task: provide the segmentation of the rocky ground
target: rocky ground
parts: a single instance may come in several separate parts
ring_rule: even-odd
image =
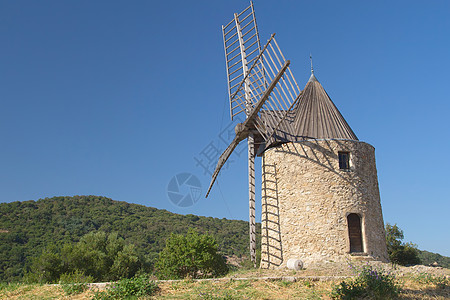
[[[241,272],[249,277],[280,277],[293,276],[297,277],[306,276],[329,277],[348,276],[354,276],[358,269],[365,265],[369,265],[393,274],[397,276],[404,276],[409,275],[416,276],[424,273],[431,274],[435,276],[445,276],[450,279],[450,269],[440,267],[436,267],[417,265],[409,267],[401,266],[389,263],[384,263],[376,261],[355,261],[341,262],[325,261],[311,265],[301,270],[295,271],[284,268],[271,270],[256,269],[252,271],[247,270]],[[234,278],[238,278],[241,274],[239,271],[228,275]]]

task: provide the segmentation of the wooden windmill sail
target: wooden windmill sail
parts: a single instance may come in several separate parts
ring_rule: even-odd
[[[236,136],[220,157],[213,175],[206,197],[207,197],[221,169],[236,147],[242,140],[247,139],[248,145],[249,193],[250,254],[251,260],[256,264],[255,211],[255,169],[254,165],[255,153],[255,144],[260,149],[264,149],[268,145],[274,142],[274,133],[279,131],[281,125],[290,127],[290,123],[282,122],[288,117],[291,110],[298,101],[300,94],[300,90],[289,68],[290,61],[285,59],[275,39],[273,34],[263,48],[261,48],[256,22],[252,1],[248,7],[238,14],[234,14],[234,18],[226,25],[222,27],[226,60],[231,119],[240,114],[245,114],[246,120],[236,126]],[[293,131],[285,128],[289,132]]]
[[[286,60],[272,35],[263,48],[260,44],[253,7],[251,3],[243,12],[234,15],[234,19],[223,28],[231,119],[240,114],[245,115],[246,119],[235,127],[236,136],[219,158],[207,193],[207,197],[222,167],[240,142],[247,138],[249,150],[250,253],[252,261],[256,263],[255,250],[255,183],[254,164],[255,152],[262,157],[262,197],[261,268],[278,268],[300,260],[308,264],[330,260],[348,260],[354,255],[382,261],[388,260],[376,169],[374,148],[358,139],[315,76],[311,64],[311,76],[303,91],[300,90],[289,68],[290,61]]]

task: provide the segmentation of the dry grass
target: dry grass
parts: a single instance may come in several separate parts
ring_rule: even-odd
[[[330,299],[327,295],[331,289],[332,282],[312,282],[308,281],[302,282],[291,282],[279,280],[258,280],[253,280],[204,281],[200,282],[185,281],[160,284],[160,293],[154,298],[163,299]]]
[[[198,281],[187,280],[158,283],[160,289],[157,295],[148,299],[279,299],[331,299],[329,295],[334,285],[343,280],[335,276],[345,276],[352,275],[350,270],[344,265],[329,263],[326,268],[322,267],[294,272],[287,270],[256,270],[238,271],[230,274],[225,278],[220,280]],[[385,265],[377,265],[395,273],[402,288],[401,299],[450,299],[450,288],[447,282],[443,289],[434,278],[449,278],[450,270],[446,269],[436,269],[424,267],[416,267],[408,268]],[[0,299],[91,299],[94,294],[94,290],[89,290],[81,294],[70,296],[66,296],[61,288],[56,285],[25,285],[19,284],[0,288]],[[274,280],[268,280],[263,277],[283,277],[286,279]],[[297,281],[293,282],[286,280],[295,277]],[[248,278],[245,280],[237,280],[240,278]],[[318,280],[323,278],[332,280]],[[317,276],[313,278],[307,276]]]
[[[31,285],[21,284],[16,287],[8,287],[0,290],[0,299],[23,300],[29,300],[34,299],[38,300],[55,299],[71,299],[76,300],[87,299],[91,299],[93,295],[93,291],[87,291],[81,294],[70,296],[66,296],[63,290],[59,286],[55,285],[41,285],[35,284]]]
[[[296,282],[292,282],[280,280],[261,280],[254,279],[250,280],[202,281],[185,280],[174,282],[164,282],[159,284],[160,290],[157,295],[148,299],[266,299],[331,299],[329,295],[332,288],[339,281],[321,281],[301,280]],[[70,296],[66,296],[62,290],[57,286],[53,285],[22,285],[12,291],[0,290],[0,299],[91,299],[94,295],[93,291],[87,291],[81,294]],[[438,288],[432,284],[427,284],[419,283],[409,278],[405,277],[400,279],[403,285],[403,290],[401,294],[401,299],[450,299],[450,288]]]
[[[448,285],[444,287],[438,285],[433,283],[425,283],[420,280],[415,276],[408,275],[399,278],[402,288],[401,299],[450,299],[450,288]]]

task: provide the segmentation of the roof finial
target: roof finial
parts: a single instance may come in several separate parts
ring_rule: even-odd
[[[311,75],[308,81],[309,82],[313,81],[317,81],[316,77],[314,76],[313,63],[312,58],[312,54],[310,54],[311,70]]]

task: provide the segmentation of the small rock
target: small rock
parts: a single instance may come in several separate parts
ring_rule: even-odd
[[[432,263],[429,265],[432,267],[439,267],[440,266],[436,261]]]

